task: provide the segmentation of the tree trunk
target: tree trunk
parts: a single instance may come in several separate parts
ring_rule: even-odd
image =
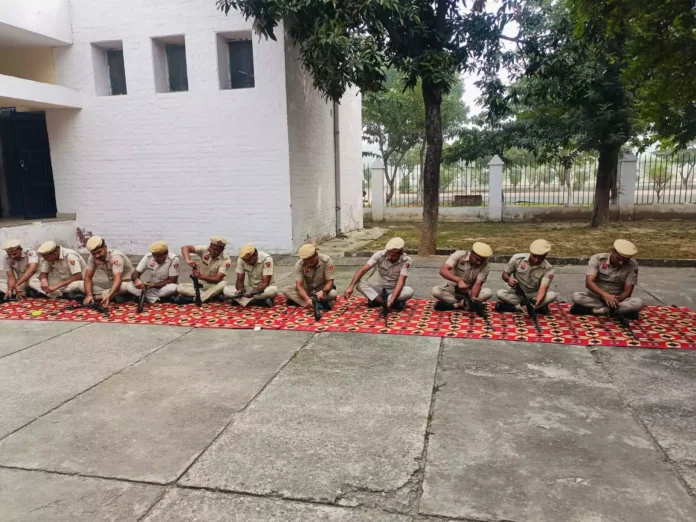
[[[609,223],[609,211],[610,197],[614,186],[614,182],[616,175],[616,167],[618,163],[618,157],[620,150],[620,146],[602,148],[600,150],[598,162],[594,206],[591,221],[591,227],[597,227]]]
[[[423,222],[419,247],[418,255],[433,255],[436,251],[437,227],[439,208],[439,195],[440,165],[443,143],[441,115],[441,105],[442,97],[440,89],[424,83],[422,89],[425,107],[425,120],[427,148],[423,172],[424,191],[423,196]]]
[[[424,138],[421,143],[420,152],[420,163],[418,183],[418,192],[419,202],[423,202],[423,180],[424,166],[425,156],[426,142]]]
[[[390,203],[393,197],[395,190],[396,166],[393,170],[393,173],[391,177],[389,175],[389,170],[385,166],[385,175],[387,182],[388,188],[386,196],[386,204]]]

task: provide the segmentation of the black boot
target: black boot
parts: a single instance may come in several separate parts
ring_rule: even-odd
[[[639,312],[635,311],[633,312],[629,312],[624,314],[625,317],[630,320],[639,320]]]
[[[320,301],[319,305],[322,310],[328,311],[332,310],[332,303],[329,301]]]
[[[380,304],[373,300],[368,300],[367,305],[368,308],[376,308],[381,307],[381,304]]]
[[[27,298],[44,298],[48,297],[46,295],[41,293],[30,287],[27,287],[25,294]]]
[[[536,312],[539,315],[550,315],[550,310],[548,306],[548,304],[537,309]]]
[[[436,311],[450,311],[454,310],[454,306],[453,304],[441,301],[437,301],[434,306],[433,309]]]
[[[174,299],[174,303],[178,305],[183,305],[190,304],[194,302],[194,297],[190,296],[182,295],[177,295]]]
[[[573,304],[570,309],[570,313],[573,315],[594,315],[593,309],[577,304]]]
[[[80,302],[82,302],[86,296],[84,293],[79,292],[75,291],[70,291],[72,292],[68,292],[64,293],[62,297],[67,300],[72,300]]]
[[[287,300],[286,298],[286,306],[293,307],[298,307],[302,306],[293,300],[288,298]]]
[[[5,299],[6,294],[4,292],[0,292],[0,302],[3,302]]]
[[[405,307],[405,301],[397,301],[391,306],[392,310],[397,311],[403,311]]]
[[[495,311],[501,313],[514,313],[518,311],[517,307],[514,305],[508,303],[502,302],[498,301],[500,302],[496,302],[495,307]]]

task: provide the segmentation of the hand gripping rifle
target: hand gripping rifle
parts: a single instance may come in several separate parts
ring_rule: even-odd
[[[386,288],[382,288],[381,293],[382,302],[381,309],[381,313],[384,317],[385,324],[385,328],[389,328],[388,317],[389,311],[388,298],[388,294]]]
[[[536,328],[539,333],[542,333],[542,330],[538,320],[538,314],[537,316],[535,305],[529,300],[524,292],[518,282],[515,286],[515,291],[520,298],[522,304],[526,309],[528,314],[534,323]]]
[[[202,306],[201,293],[202,286],[198,278],[191,274],[191,279],[193,283],[195,293],[195,297],[194,301],[197,306]],[[195,270],[199,267],[196,265],[192,268]]]
[[[609,316],[617,322],[631,337],[637,341],[640,341],[632,330],[629,322],[625,315],[619,311],[618,307],[613,307],[609,306],[605,299],[600,295],[600,299],[604,305],[608,308],[609,312]]]
[[[139,297],[137,309],[138,314],[143,312],[146,300],[146,287],[144,283],[141,291],[141,295]]]
[[[94,302],[86,304],[75,304],[69,305],[61,309],[53,314],[54,315],[61,312],[86,308],[88,309],[92,309],[104,315],[104,317],[108,317],[110,314],[107,308],[101,304]]]
[[[312,301],[312,305],[314,314],[315,321],[319,321],[321,318],[320,304],[318,299],[314,293],[311,297]]]
[[[494,330],[490,317],[487,312],[486,305],[481,301],[473,299],[468,291],[463,291],[457,286],[455,289],[455,298],[459,299],[460,298],[465,300],[470,310],[475,313],[484,320],[487,326],[492,330]]]
[[[248,293],[253,297],[254,296],[262,294],[265,290],[253,290],[250,292],[246,292],[246,291],[247,290],[243,289],[242,290],[228,298],[227,301],[238,299],[243,297]]]

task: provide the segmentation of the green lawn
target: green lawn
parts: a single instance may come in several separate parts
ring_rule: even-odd
[[[437,248],[448,249],[469,249],[474,241],[482,241],[491,245],[495,254],[511,254],[528,251],[529,244],[536,239],[543,238],[552,243],[551,256],[564,257],[590,256],[596,253],[609,251],[614,240],[620,238],[630,240],[636,244],[639,258],[667,258],[672,259],[685,258],[696,259],[696,222],[654,222],[647,221],[628,224],[614,224],[601,228],[591,228],[585,223],[570,222],[556,223],[439,223]],[[383,248],[387,240],[393,237],[403,237],[408,249],[418,249],[421,223],[384,223],[379,226],[388,230],[382,237],[366,246],[363,250],[377,250]],[[366,227],[378,225],[366,222]]]

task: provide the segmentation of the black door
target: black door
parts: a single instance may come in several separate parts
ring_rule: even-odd
[[[0,139],[2,143],[5,175],[11,217],[22,217],[26,219],[52,218],[56,216],[55,194],[48,137],[44,113],[25,113],[0,113]]]

